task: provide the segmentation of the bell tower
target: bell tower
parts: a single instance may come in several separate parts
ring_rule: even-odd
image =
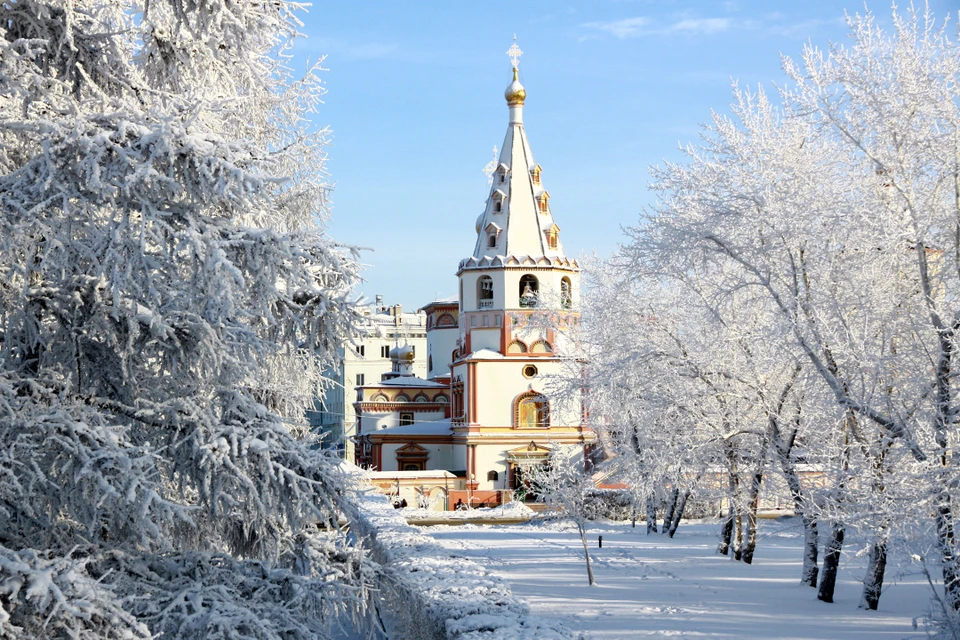
[[[511,460],[503,445],[515,444],[523,450],[523,464],[547,454],[551,445],[586,445],[596,438],[584,425],[579,398],[551,398],[546,395],[545,376],[561,373],[568,332],[579,320],[580,266],[566,257],[543,178],[543,168],[535,162],[524,128],[523,109],[528,94],[519,79],[520,50],[515,42],[508,52],[512,62],[512,79],[504,93],[508,109],[508,127],[495,165],[485,206],[475,222],[476,242],[472,255],[461,261],[458,268],[460,309],[457,351],[452,370],[452,416],[454,433],[465,442],[467,481],[476,489],[509,489],[519,476],[517,460]],[[497,444],[486,452],[486,444]]]

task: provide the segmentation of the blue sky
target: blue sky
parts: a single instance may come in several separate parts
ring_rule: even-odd
[[[430,2],[366,1],[317,3],[302,17],[306,37],[294,49],[297,64],[326,54],[324,78],[328,91],[315,123],[332,128],[328,168],[335,185],[330,233],[338,241],[371,249],[361,255],[366,267],[361,292],[372,300],[375,293],[410,310],[457,291],[456,264],[473,251],[475,219],[483,208],[488,186],[482,170],[504,138],[508,115],[502,92],[512,78],[507,50],[515,33],[521,50],[520,77],[526,89],[525,125],[568,255],[610,254],[622,239],[621,227],[635,223],[641,210],[653,202],[647,168],[665,160],[680,160],[678,145],[696,141],[712,110],[727,111],[733,79],[743,86],[772,88],[783,81],[779,54],[798,57],[807,41],[821,47],[847,40],[844,9],[863,12],[863,3],[807,0],[800,2],[706,2],[606,0],[566,3],[550,0],[516,2],[457,0]],[[959,0],[931,0],[930,6],[939,19],[960,8]],[[889,4],[869,4],[888,23]]]

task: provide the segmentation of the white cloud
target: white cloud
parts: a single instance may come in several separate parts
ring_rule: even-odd
[[[583,24],[582,26],[607,32],[621,39],[640,36],[646,33],[645,27],[650,23],[650,19],[646,17],[634,17],[608,22],[592,22]]]
[[[735,26],[734,20],[727,18],[684,18],[666,26],[656,26],[650,18],[641,16],[606,22],[595,22],[583,23],[583,27],[606,32],[620,39],[639,37],[650,35],[664,35],[677,33],[690,34],[710,34],[725,31]]]
[[[698,19],[684,19],[677,22],[662,30],[664,33],[678,32],[694,34],[709,34],[727,30],[733,25],[733,21],[728,18],[702,18]]]

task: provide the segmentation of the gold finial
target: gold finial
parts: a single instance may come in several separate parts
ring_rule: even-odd
[[[516,42],[516,36],[514,33],[513,43],[506,53],[511,59],[514,70],[515,80],[516,80],[517,71],[520,57],[523,53],[519,48]]]

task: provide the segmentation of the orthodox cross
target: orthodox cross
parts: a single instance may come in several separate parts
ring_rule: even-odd
[[[508,49],[507,54],[511,59],[514,68],[518,68],[519,59],[523,52],[518,46],[516,42],[516,35],[514,35],[513,42],[512,46]]]

